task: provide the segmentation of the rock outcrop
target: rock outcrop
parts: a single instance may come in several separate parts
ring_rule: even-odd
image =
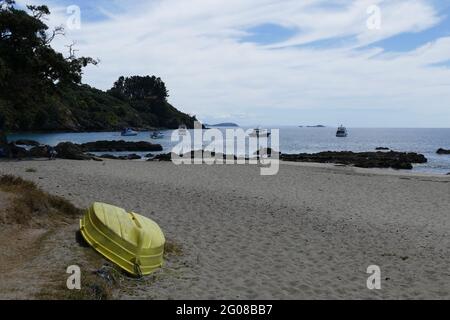
[[[85,154],[83,148],[79,145],[69,142],[64,142],[59,144],[55,147],[55,151],[57,152],[57,157],[62,159],[77,160],[90,160],[94,157]]]
[[[80,145],[80,146],[84,152],[159,152],[163,150],[162,146],[159,144],[155,144],[148,142],[143,141],[137,142],[132,142],[120,140],[121,141],[100,141],[85,143]]]
[[[109,154],[103,154],[105,155],[101,155],[100,158],[114,160],[138,160],[142,159],[142,157],[136,154],[131,154],[123,156],[116,156]]]
[[[445,149],[441,148],[437,150],[437,154],[443,155],[447,155],[450,154],[450,150]]]
[[[14,142],[17,146],[18,145],[30,146],[37,147],[41,145],[39,142],[33,140],[23,139],[19,139],[21,140],[17,140]]]
[[[349,165],[364,168],[383,168],[404,169],[411,170],[414,163],[425,163],[428,161],[425,156],[417,153],[396,152],[392,151],[388,152],[364,152],[358,153],[343,151],[345,152],[336,152],[329,151],[313,154],[282,154],[280,159],[284,161],[301,162],[330,163]]]

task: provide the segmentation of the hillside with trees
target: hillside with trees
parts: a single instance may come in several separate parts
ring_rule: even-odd
[[[132,127],[141,129],[160,128],[176,128],[183,123],[192,128],[195,118],[181,112],[167,102],[168,91],[164,82],[155,76],[146,76],[120,77],[107,92],[96,89],[82,83],[83,69],[89,65],[98,65],[98,60],[88,57],[76,57],[73,46],[68,46],[68,54],[63,54],[55,51],[51,46],[52,39],[64,33],[62,26],[51,31],[44,21],[50,12],[47,6],[28,6],[26,10],[18,9],[13,0],[0,0],[0,123],[5,131],[95,131],[118,130],[124,127]]]

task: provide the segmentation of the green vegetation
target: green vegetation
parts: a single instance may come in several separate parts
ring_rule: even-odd
[[[0,0],[0,130],[17,131],[94,131],[119,130],[124,127],[145,128],[176,128],[183,123],[192,128],[195,118],[180,112],[167,102],[168,92],[164,83],[161,79],[154,76],[119,78],[110,90],[105,92],[81,83],[84,68],[90,64],[95,65],[99,62],[91,57],[75,57],[73,46],[69,46],[69,51],[67,56],[55,51],[50,45],[53,39],[65,31],[60,27],[50,31],[44,20],[50,13],[46,6],[28,6],[28,11],[17,9],[13,0]]]

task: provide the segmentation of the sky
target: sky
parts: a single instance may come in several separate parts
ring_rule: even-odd
[[[62,25],[66,26],[66,35],[54,41],[54,48],[67,53],[67,45],[75,41],[78,55],[89,56],[100,59],[101,64],[86,68],[83,82],[103,90],[109,89],[119,76],[144,75],[156,75],[162,78],[169,90],[169,103],[207,123],[234,122],[244,125],[278,126],[322,124],[336,126],[342,123],[350,127],[450,127],[450,0],[171,0],[139,0],[129,1],[105,0],[18,0],[18,4],[47,4],[53,12],[48,21],[49,26]],[[79,25],[76,12],[72,5],[80,7]]]

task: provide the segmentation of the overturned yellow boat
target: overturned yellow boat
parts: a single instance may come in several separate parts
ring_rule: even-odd
[[[162,266],[163,262],[165,239],[164,235],[160,228],[154,221],[142,216],[111,205],[100,203],[94,203],[88,210],[80,222],[80,230],[83,237],[93,248],[109,260],[116,264],[129,273],[138,276],[147,275],[151,273]]]

